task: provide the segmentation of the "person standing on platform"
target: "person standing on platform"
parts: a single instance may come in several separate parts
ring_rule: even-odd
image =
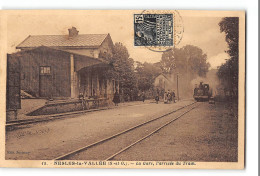
[[[145,95],[144,90],[141,95],[142,100],[144,103],[145,99]]]
[[[164,103],[167,104],[168,100],[168,95],[166,91],[164,94]]]
[[[173,103],[175,103],[175,92],[173,91],[172,93]]]
[[[156,104],[158,104],[159,100],[159,93],[158,91],[155,97]]]
[[[113,102],[115,103],[115,107],[116,105],[117,107],[120,102],[120,97],[117,89],[114,95]]]
[[[171,103],[172,101],[172,96],[170,91],[168,90],[167,96],[168,98],[168,103]]]

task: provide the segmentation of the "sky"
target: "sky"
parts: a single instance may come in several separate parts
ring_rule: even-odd
[[[162,53],[151,51],[146,48],[142,48],[134,46],[133,14],[143,12],[139,10],[135,11],[124,11],[120,10],[110,11],[81,11],[73,12],[69,11],[64,13],[63,11],[42,11],[28,12],[28,11],[16,13],[8,16],[7,27],[7,43],[8,53],[16,52],[15,47],[30,35],[68,35],[68,28],[76,27],[80,34],[99,34],[110,33],[111,36],[114,43],[119,42],[123,43],[127,48],[131,57],[136,61],[154,63],[160,61]],[[211,65],[211,68],[216,68],[226,61],[229,57],[225,52],[227,49],[227,44],[225,41],[225,34],[220,32],[218,24],[222,18],[214,13],[214,15],[209,15],[208,13],[204,13],[187,11],[179,11],[183,21],[184,32],[183,37],[179,44],[175,47],[179,48],[189,44],[190,45],[199,46],[208,57],[208,61]]]

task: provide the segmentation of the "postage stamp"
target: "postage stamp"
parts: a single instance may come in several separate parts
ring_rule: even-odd
[[[173,14],[134,14],[134,34],[135,32],[134,39],[134,45],[137,46],[173,46],[174,44],[174,34],[173,25],[174,21]]]

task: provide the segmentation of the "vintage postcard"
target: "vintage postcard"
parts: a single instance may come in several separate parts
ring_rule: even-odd
[[[2,10],[0,14],[0,46],[1,60],[0,75],[1,79],[0,160],[1,167],[103,168],[147,168],[200,169],[244,169],[245,121],[245,11],[158,10]]]

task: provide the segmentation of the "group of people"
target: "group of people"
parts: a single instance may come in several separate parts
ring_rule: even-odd
[[[173,103],[171,102],[175,103],[175,95],[174,91],[172,91],[168,90],[168,92],[165,92],[164,95],[163,99],[165,104],[169,103]],[[159,93],[158,91],[156,97],[155,95],[155,100],[157,104],[158,104],[160,97],[159,99],[160,95],[159,97]]]
[[[113,101],[115,103],[115,107],[116,105],[117,107],[120,102],[120,96],[117,90],[116,91],[114,94]],[[144,102],[145,100],[145,92],[143,91],[140,95],[141,100]]]
[[[164,102],[165,104],[169,103],[173,103],[171,102],[175,103],[175,95],[174,91],[167,90],[169,91],[164,93],[164,98],[163,96]],[[117,107],[120,102],[120,96],[117,90],[116,91],[114,94],[113,101],[115,103],[115,107],[116,105]],[[160,97],[160,95],[158,91],[155,97],[155,100],[157,104],[158,104]],[[144,103],[145,99],[145,94],[143,91],[140,95],[141,101],[143,101]]]
[[[167,93],[166,91],[164,94],[164,103],[173,103],[171,102],[175,103],[175,95],[174,91],[169,91],[169,89]]]

